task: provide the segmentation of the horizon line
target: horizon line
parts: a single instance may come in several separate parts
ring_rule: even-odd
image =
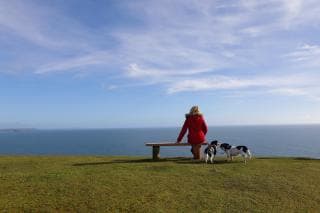
[[[18,128],[12,127],[4,128],[0,128],[0,131],[4,131],[25,130],[94,130],[115,129],[149,129],[170,128],[181,128],[181,126],[141,126],[139,127],[67,127],[55,128],[51,128],[43,127],[45,128],[39,127],[16,127]],[[286,123],[282,124],[235,124],[215,125],[208,125],[208,127],[238,127],[263,126],[313,126],[320,125],[320,123],[290,123],[292,124]]]

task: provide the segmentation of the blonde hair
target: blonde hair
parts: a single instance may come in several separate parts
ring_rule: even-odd
[[[190,115],[201,115],[201,113],[198,106],[194,106],[192,107],[191,108],[189,114]]]

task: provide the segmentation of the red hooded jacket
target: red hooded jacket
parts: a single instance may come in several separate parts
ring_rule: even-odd
[[[191,115],[187,114],[186,117],[186,119],[181,130],[179,135],[177,139],[178,142],[180,142],[184,136],[187,130],[188,130],[188,143],[193,144],[200,144],[206,141],[205,136],[207,132],[207,126],[204,119],[202,115]]]

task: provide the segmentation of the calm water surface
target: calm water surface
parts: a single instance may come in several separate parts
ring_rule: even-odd
[[[0,154],[3,155],[128,155],[130,156],[145,155],[151,156],[151,148],[144,145],[147,142],[175,141],[181,128],[141,128],[139,129],[105,129],[83,130],[35,130],[12,132],[4,131],[0,131]],[[216,127],[210,127],[207,136],[208,141],[215,139],[235,145],[247,145],[255,156],[295,156],[320,158],[320,125],[293,125],[291,126],[238,126]],[[191,154],[188,147],[161,147],[161,156],[190,156]],[[218,152],[222,155],[222,151]]]

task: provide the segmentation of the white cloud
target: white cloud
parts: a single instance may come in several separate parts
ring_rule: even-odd
[[[284,88],[276,88],[269,91],[272,93],[284,95],[293,96],[302,96],[307,95],[307,93],[304,89],[300,88],[290,88],[286,87]]]
[[[146,79],[150,80],[150,78],[154,80],[161,81],[167,81],[164,79],[173,78],[184,76],[189,76],[206,73],[211,72],[212,72],[212,70],[208,68],[201,68],[195,69],[189,68],[181,69],[175,68],[177,69],[155,68],[143,68],[136,64],[130,64],[128,68],[127,69],[127,75],[130,77],[135,78]]]
[[[285,28],[300,27],[303,25],[306,26],[314,26],[314,24],[318,25],[320,18],[319,14],[320,12],[319,2],[316,0],[282,0],[283,4],[284,14],[282,18],[282,23]]]
[[[299,87],[285,87],[275,88],[268,91],[272,94],[274,94],[284,96],[298,96],[305,97],[311,100],[318,101],[320,101],[320,87],[315,84],[313,84],[311,85]]]
[[[43,65],[39,69],[34,72],[37,74],[41,74],[51,72],[62,71],[71,70],[77,68],[81,68],[94,65],[103,65],[108,64],[109,61],[111,61],[111,57],[109,53],[105,52],[101,51],[103,52],[96,52],[92,53],[82,56],[72,58],[61,61]]]
[[[159,77],[163,75],[164,74],[156,70],[152,70],[142,69],[136,64],[130,64],[127,70],[128,72],[128,76],[131,77],[139,78],[141,77],[145,78],[146,77],[151,77],[155,78]]]
[[[171,83],[167,92],[170,94],[174,93],[190,91],[222,90],[235,90],[253,88],[259,88],[265,91],[265,93],[271,93],[281,95],[298,96],[306,96],[315,99],[320,99],[320,93],[314,92],[317,90],[310,90],[310,87],[314,87],[318,84],[316,78],[306,76],[298,75],[293,75],[291,76],[283,76],[273,77],[269,76],[247,77],[214,76],[211,76],[207,78],[192,79],[188,79],[175,82],[171,82]]]
[[[188,79],[175,82],[171,83],[170,88],[169,86],[168,92],[169,94],[178,92],[189,91],[210,90],[232,89],[248,87],[248,86],[252,86],[252,82],[247,80],[240,80],[240,79],[223,76],[212,76],[208,78],[192,79]]]
[[[66,14],[51,6],[46,6],[45,2],[37,3],[33,1],[13,0],[8,1],[0,1],[0,32],[7,35],[15,40],[18,38],[26,41],[38,48],[43,48],[41,54],[44,52],[48,55],[52,54],[54,50],[56,55],[62,54],[73,53],[96,51],[94,39],[95,41],[98,36],[94,33],[89,32],[87,28]]]
[[[299,47],[294,51],[283,56],[286,58],[287,58],[293,63],[297,66],[307,68],[320,68],[320,46],[316,45],[313,45],[305,44]]]
[[[94,73],[96,67],[105,70],[107,76],[110,71],[108,67],[114,67],[124,80],[139,82],[133,85],[158,84],[164,86],[169,93],[189,91],[214,90],[228,90],[257,87],[268,88],[279,94],[298,94],[300,86],[310,79],[297,79],[294,74],[280,77],[276,77],[283,69],[289,74],[291,66],[276,67],[282,62],[284,53],[281,48],[288,49],[296,47],[298,38],[293,41],[285,38],[279,39],[277,32],[299,32],[301,25],[305,28],[312,27],[320,20],[320,6],[315,0],[249,1],[200,1],[196,0],[182,1],[147,1],[123,3],[123,13],[128,11],[141,22],[141,26],[118,27],[111,30],[103,28],[93,31],[72,19],[68,14],[64,14],[54,8],[44,7],[22,1],[0,1],[0,31],[9,34],[13,34],[43,48],[38,54],[48,53],[42,60],[37,61],[38,57],[34,57],[34,73],[39,74],[55,72],[61,72],[90,70]],[[319,68],[320,46],[308,44],[298,48],[291,53],[284,55],[289,61],[311,68]],[[51,25],[57,19],[61,25]],[[110,37],[115,45],[109,47]],[[256,77],[245,77],[252,74]],[[120,86],[112,86],[113,90]]]
[[[62,41],[57,39],[52,38],[47,32],[48,27],[40,16],[44,16],[37,9],[32,7],[31,4],[25,4],[25,2],[13,0],[11,1],[0,1],[0,31],[11,33],[27,40],[33,43],[41,46],[54,48],[58,48],[66,44]]]
[[[287,28],[296,18],[297,18],[301,15],[302,9],[302,5],[303,1],[301,0],[283,0],[284,10],[285,11],[284,22]]]
[[[304,24],[305,26],[312,25],[309,21],[312,17],[316,19],[320,16],[315,13],[314,1],[303,2],[299,1],[292,2],[286,1],[269,1],[265,2],[259,1],[244,1],[238,4],[231,4],[234,13],[216,15],[218,11],[209,11],[214,7],[218,9],[230,9],[228,5],[219,6],[216,2],[208,5],[202,10],[202,4],[192,0],[187,7],[198,9],[199,16],[192,20],[192,16],[183,22],[173,23],[174,28],[169,24],[159,30],[151,29],[153,31],[124,36],[131,39],[121,39],[125,47],[134,47],[125,50],[133,51],[143,58],[132,58],[136,65],[135,69],[130,70],[129,76],[144,78],[165,78],[162,83],[168,86],[168,93],[191,91],[216,90],[227,90],[257,87],[263,87],[267,93],[271,89],[274,93],[286,95],[308,95],[298,87],[304,86],[312,80],[291,75],[279,77],[274,76],[266,77],[264,72],[256,71],[258,77],[252,78],[243,77],[234,72],[234,77],[220,76],[212,76],[212,72],[242,68],[250,70],[255,62],[260,63],[256,59],[261,57],[260,61],[265,61],[272,65],[277,63],[274,56],[278,54],[272,43],[267,47],[269,52],[264,52],[266,47],[261,48],[251,37],[256,37],[258,42],[260,37],[266,38],[275,32],[292,30]],[[158,26],[162,21],[157,19],[165,16],[165,20],[179,20],[187,17],[181,11],[177,14],[170,10],[157,10],[161,5],[157,7],[147,7],[141,8],[146,16],[152,15],[151,26]],[[190,61],[194,70],[208,70],[200,74],[186,69],[183,76],[183,67],[179,62],[179,53],[185,54],[181,61]],[[154,63],[164,65],[165,69],[159,69],[155,66],[149,66]],[[198,76],[190,78],[185,77],[186,73],[191,73]],[[311,10],[311,14],[304,18],[304,14]],[[274,69],[279,73],[281,69],[287,69],[284,67]],[[279,89],[279,87],[294,87],[290,89]],[[193,41],[186,44],[186,40]],[[314,49],[312,55],[314,56],[316,51]],[[268,56],[273,61],[268,61]],[[207,63],[212,61],[216,63]]]
[[[259,57],[252,48],[259,48],[253,46],[247,41],[248,37],[254,37],[265,36],[275,30],[280,30],[279,24],[288,25],[281,20],[292,21],[296,17],[300,17],[312,6],[314,1],[301,2],[296,0],[292,2],[283,0],[281,4],[277,1],[242,1],[238,2],[200,1],[154,1],[129,3],[128,8],[135,11],[146,23],[146,28],[121,30],[98,34],[88,33],[88,29],[82,26],[66,16],[50,8],[40,7],[34,4],[28,5],[22,1],[1,2],[0,25],[39,45],[52,48],[69,47],[61,49],[71,52],[82,48],[83,55],[93,51],[105,51],[123,59],[122,67],[127,67],[131,64],[137,64],[141,67],[146,67],[150,70],[169,69],[179,71],[188,68],[212,71],[225,68],[234,68],[254,57]],[[97,50],[97,45],[105,39],[104,35],[110,35],[119,43],[119,47],[116,51],[107,49]],[[65,63],[74,60],[78,67],[82,66],[87,67],[90,63],[78,63],[77,59],[71,59],[67,58]],[[55,27],[51,25],[57,17],[64,26]],[[43,64],[38,70],[57,62],[57,59]],[[73,66],[56,66],[60,70],[72,70]],[[314,12],[306,20],[316,16]],[[107,63],[113,63],[112,57]],[[84,55],[79,60],[86,60]],[[274,13],[276,18],[270,18]],[[64,63],[61,58],[58,63]],[[45,69],[47,73],[51,69]],[[231,11],[226,13],[227,9]]]

